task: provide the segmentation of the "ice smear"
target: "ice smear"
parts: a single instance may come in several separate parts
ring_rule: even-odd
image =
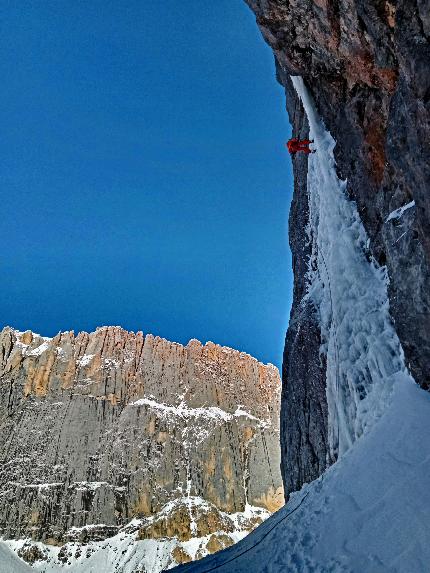
[[[401,218],[404,212],[409,209],[413,207],[415,207],[415,201],[412,201],[407,204],[391,212],[386,220],[386,222],[391,221],[389,220],[397,219]]]

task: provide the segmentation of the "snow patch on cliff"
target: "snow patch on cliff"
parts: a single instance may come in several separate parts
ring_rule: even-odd
[[[386,222],[391,221],[389,220],[397,219],[401,218],[404,212],[413,207],[415,207],[415,201],[412,201],[407,204],[391,212],[386,220]]]
[[[81,358],[77,360],[77,364],[81,367],[83,367],[88,366],[94,357],[96,355],[92,354],[84,354]]]
[[[161,415],[197,418],[201,417],[214,420],[225,421],[230,421],[235,417],[239,417],[243,416],[251,419],[260,421],[259,419],[242,409],[242,406],[239,405],[233,414],[214,406],[206,407],[190,408],[183,402],[175,406],[161,403],[149,398],[142,398],[128,404],[131,406],[147,406],[158,411]]]
[[[168,415],[172,415],[186,417],[199,417],[203,416],[205,417],[227,421],[232,419],[233,416],[227,412],[217,407],[208,407],[190,408],[183,402],[175,406],[164,404],[148,398],[142,398],[129,404],[129,406],[147,406],[158,411],[163,414]]]
[[[48,339],[36,348],[26,353],[26,356],[39,356],[49,349],[51,346],[51,339]]]

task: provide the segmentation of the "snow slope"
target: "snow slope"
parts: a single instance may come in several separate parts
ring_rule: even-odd
[[[31,573],[32,569],[21,560],[17,557],[14,554],[7,545],[0,541],[0,573]]]
[[[390,406],[371,431],[362,436],[348,452],[319,479],[292,496],[288,504],[233,548],[192,564],[174,569],[178,573],[208,573],[215,570],[219,573],[275,573],[342,572],[365,573],[425,573],[429,572],[430,552],[428,533],[430,522],[430,439],[430,395],[419,388],[406,375],[397,375]]]
[[[368,240],[355,204],[346,194],[346,183],[337,178],[333,152],[335,142],[322,123],[301,78],[293,77],[293,83],[304,105],[317,152],[309,157],[308,174],[308,192],[310,219],[307,234],[312,248],[307,279],[307,296],[314,304],[322,331],[321,351],[327,358],[327,393],[330,448],[340,458],[323,476],[292,495],[289,503],[241,542],[232,548],[198,562],[177,568],[177,572],[261,573],[284,572],[422,573],[430,571],[430,545],[427,540],[430,523],[430,395],[417,387],[405,368],[403,353],[389,315],[386,271],[374,262],[368,250]]]

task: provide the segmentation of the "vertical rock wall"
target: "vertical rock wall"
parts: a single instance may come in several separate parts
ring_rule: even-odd
[[[294,280],[293,303],[285,343],[282,376],[283,382],[281,405],[281,441],[282,473],[286,492],[296,491],[303,483],[313,480],[321,474],[327,466],[329,456],[327,422],[327,409],[324,356],[319,353],[321,334],[315,310],[310,300],[304,300],[306,285],[304,278],[308,269],[308,262],[311,252],[310,238],[305,230],[309,224],[309,214],[307,192],[307,156],[303,154],[292,156],[294,179],[294,191],[289,220],[289,234],[293,265]],[[309,127],[303,108],[289,77],[278,67],[278,80],[286,86],[287,108],[294,134],[301,138],[308,138]]]
[[[248,355],[210,343],[203,345],[194,339],[186,347],[154,336],[128,332],[118,327],[104,327],[91,334],[64,332],[49,340],[29,332],[21,333],[6,327],[0,335],[0,533],[6,538],[30,538],[59,546],[85,531],[85,539],[102,539],[112,536],[133,519],[142,519],[140,539],[179,536],[184,540],[213,533],[212,529],[225,522],[228,531],[234,528],[225,515],[246,512],[251,505],[271,513],[283,503],[279,445],[279,374],[275,366],[262,364]],[[193,518],[184,521],[183,513]]]
[[[286,88],[288,113],[296,136],[306,134],[306,127],[289,79],[289,74],[302,76],[328,129],[337,142],[335,153],[339,178],[348,180],[347,193],[355,200],[370,241],[369,248],[373,257],[388,270],[391,317],[405,353],[406,361],[416,381],[425,389],[430,387],[430,213],[430,129],[429,112],[430,84],[429,61],[430,12],[426,3],[419,0],[390,1],[379,0],[247,0],[265,39],[273,49],[280,81]],[[295,277],[294,300],[284,354],[281,435],[284,478],[287,492],[316,477],[331,460],[327,456],[326,410],[324,361],[319,355],[319,332],[310,307],[302,302],[305,283],[307,248],[305,230],[307,221],[305,192],[306,162],[305,158],[294,158],[293,163],[296,182],[290,220],[290,236]],[[405,205],[411,206],[406,211],[395,211]]]

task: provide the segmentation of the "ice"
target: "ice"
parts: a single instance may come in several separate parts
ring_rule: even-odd
[[[310,124],[310,139],[314,139],[317,152],[309,157],[307,187],[310,219],[307,231],[312,248],[307,279],[307,298],[313,302],[319,319],[322,335],[321,353],[326,354],[327,362],[326,384],[328,409],[329,441],[332,457],[342,455],[362,433],[372,425],[387,405],[395,374],[406,371],[401,347],[390,318],[387,291],[387,270],[368,258],[368,238],[358,213],[356,203],[348,198],[345,192],[346,183],[337,177],[333,150],[336,143],[319,118],[312,100],[301,78],[293,76],[292,81],[305,109]]]
[[[401,218],[404,212],[409,209],[413,207],[415,207],[415,201],[412,201],[407,204],[391,212],[386,220],[386,222],[391,221],[389,220],[397,219]]]

